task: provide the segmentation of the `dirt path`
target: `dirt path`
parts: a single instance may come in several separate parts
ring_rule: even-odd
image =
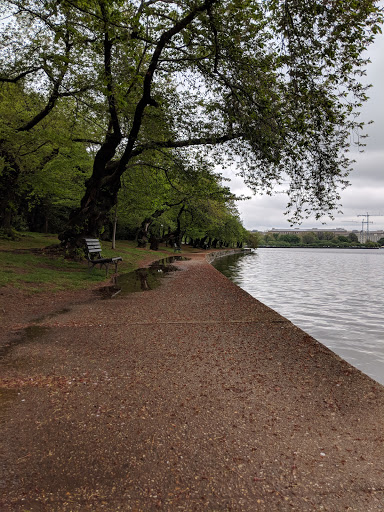
[[[59,315],[48,317],[28,329],[2,360],[1,437],[3,442],[1,470],[1,511],[269,511],[384,511],[384,388],[346,363],[294,325],[248,295],[210,266],[202,256],[195,255],[191,261],[176,263],[181,272],[171,272],[158,289],[109,300],[85,300]]]

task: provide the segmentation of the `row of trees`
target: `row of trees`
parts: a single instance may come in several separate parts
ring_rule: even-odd
[[[308,232],[299,235],[297,234],[288,234],[268,233],[264,235],[260,235],[259,244],[267,246],[282,247],[306,247],[304,246],[317,247],[379,247],[384,244],[384,239],[379,240],[377,243],[369,241],[363,244],[360,243],[356,234],[354,233],[350,233],[346,236],[342,235],[337,235],[331,232]]]
[[[209,218],[218,229],[231,224],[241,231],[231,195],[214,172],[220,165],[234,165],[253,191],[270,193],[275,184],[289,183],[290,197],[288,208],[295,221],[314,211],[316,216],[330,214],[338,207],[340,186],[345,186],[351,164],[346,154],[353,133],[360,135],[362,126],[356,115],[367,94],[361,80],[366,62],[363,53],[381,27],[382,14],[375,0],[346,0],[342,2],[309,0],[64,0],[3,0],[0,7],[0,107],[1,111],[0,158],[1,225],[10,229],[22,210],[24,220],[55,224],[59,218],[60,239],[64,249],[75,249],[85,235],[99,236],[116,214],[130,226],[141,217],[141,241],[162,225],[178,234],[193,220],[193,236],[201,237],[200,227]]]
[[[131,174],[129,181],[123,183],[113,217],[119,219],[118,236],[128,238],[136,235],[140,247],[149,241],[152,249],[156,249],[160,241],[180,244],[182,239],[202,248],[218,244],[235,246],[247,240],[248,235],[241,222],[235,203],[238,198],[231,193],[228,187],[222,185],[222,177],[201,161],[197,160],[194,166],[187,167],[173,156],[164,152],[161,161],[157,160],[157,165],[138,167]]]
[[[79,204],[84,193],[86,180],[91,177],[94,155],[87,145],[74,140],[73,128],[70,122],[71,118],[65,104],[32,132],[21,133],[6,140],[6,130],[22,123],[36,103],[44,104],[40,94],[28,92],[18,83],[14,85],[4,84],[0,89],[0,115],[5,121],[1,127],[2,152],[0,161],[1,229],[10,237],[14,229],[59,232],[64,230],[69,217]],[[137,161],[131,170],[129,179],[123,179],[115,208],[110,211],[103,224],[101,237],[138,238],[142,247],[150,240],[154,249],[160,241],[179,242],[184,237],[202,245],[228,244],[232,245],[245,242],[247,234],[241,223],[235,203],[239,198],[233,195],[224,184],[224,178],[213,169],[213,165],[198,156],[194,160],[193,165],[178,157],[169,150],[147,152],[145,161]]]

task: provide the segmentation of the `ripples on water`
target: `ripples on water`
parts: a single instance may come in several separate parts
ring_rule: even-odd
[[[215,262],[215,267],[254,297],[283,315],[352,364],[384,385],[384,249],[375,250],[351,249],[261,249],[257,250],[254,254],[237,257],[222,258]]]

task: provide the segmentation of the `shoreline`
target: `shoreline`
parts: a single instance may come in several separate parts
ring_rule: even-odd
[[[194,254],[190,260],[176,263],[180,271],[171,273],[157,289],[107,301],[93,300],[75,305],[68,311],[41,320],[35,338],[14,347],[1,364],[5,394],[2,400],[2,439],[8,441],[4,449],[2,510],[112,511],[121,510],[229,510],[248,511],[323,510],[382,511],[384,482],[383,461],[384,387],[360,372],[286,319],[243,291],[209,264],[205,254]]]
[[[383,318],[382,312],[384,304],[380,294],[380,287],[384,282],[380,273],[384,252],[367,253],[363,251],[344,251],[340,253],[334,250],[320,251],[315,250],[271,251],[261,249],[248,258],[239,257],[225,258],[212,264],[222,273],[254,297],[289,319],[296,325],[375,380],[384,386]],[[366,300],[361,302],[363,296]]]

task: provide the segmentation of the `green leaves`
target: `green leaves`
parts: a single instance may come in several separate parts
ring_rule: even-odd
[[[49,141],[36,155],[53,148],[52,125],[78,135],[78,139],[99,141],[102,145],[88,144],[88,154],[95,156],[93,176],[89,183],[105,195],[83,214],[87,216],[93,208],[109,208],[120,176],[125,174],[124,183],[134,182],[138,153],[151,170],[146,185],[158,179],[156,165],[164,166],[163,156],[153,157],[152,151],[173,148],[171,168],[173,187],[165,179],[147,199],[156,209],[167,194],[194,188],[186,178],[192,171],[191,159],[199,157],[199,169],[207,169],[213,160],[217,166],[232,164],[255,192],[271,193],[276,183],[290,181],[292,218],[298,220],[312,210],[318,215],[331,213],[338,203],[338,187],[343,186],[352,164],[346,157],[351,130],[363,130],[356,116],[366,97],[366,88],[360,83],[366,63],[364,51],[381,30],[382,12],[375,1],[309,2],[302,0],[235,0],[154,2],[77,0],[65,1],[5,0],[3,9],[16,14],[7,20],[0,41],[1,79],[21,84],[26,106],[21,106],[13,119],[6,114],[2,134],[6,146],[13,146],[13,130],[35,131],[39,138]],[[68,143],[66,137],[58,133],[55,144],[62,159]],[[83,203],[89,206],[98,194],[88,188]],[[69,115],[62,126],[56,125],[56,112]],[[183,162],[182,170],[174,171],[177,158]],[[102,218],[106,212],[94,212],[93,218]],[[193,145],[200,147],[198,155],[189,149]],[[14,140],[22,141],[20,133]]]

